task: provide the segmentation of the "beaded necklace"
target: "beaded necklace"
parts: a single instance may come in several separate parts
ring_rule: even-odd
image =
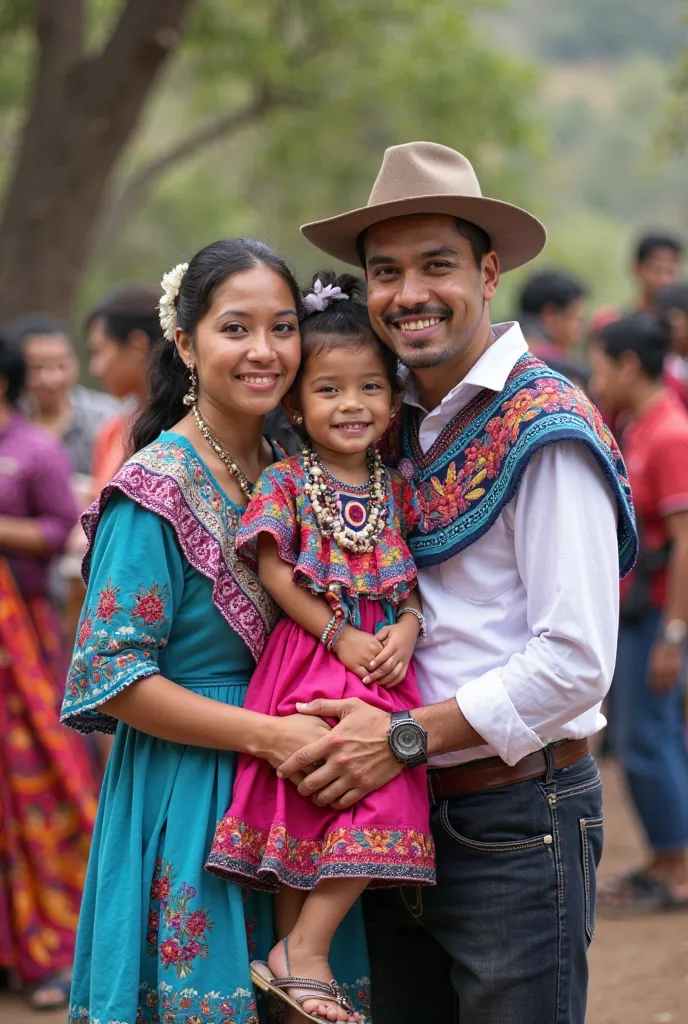
[[[379,454],[370,448],[367,454],[369,481],[364,487],[351,487],[352,491],[361,493],[367,490],[369,497],[365,524],[361,530],[355,530],[348,526],[344,519],[341,498],[332,485],[333,479],[313,450],[305,446],[301,454],[306,474],[304,490],[311,503],[322,537],[333,537],[342,549],[355,553],[365,553],[373,551],[385,524],[386,472]]]
[[[218,439],[214,436],[201,417],[196,404],[192,405],[192,411],[197,427],[209,445],[217,453],[229,472],[237,481],[242,491],[249,500],[252,494],[252,485],[233,457],[227,452]]]

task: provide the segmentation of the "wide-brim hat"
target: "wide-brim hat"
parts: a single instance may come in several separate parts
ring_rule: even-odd
[[[499,255],[501,270],[506,271],[528,263],[542,251],[546,242],[546,230],[537,218],[515,205],[483,196],[476,173],[468,159],[456,151],[439,144],[427,142],[413,142],[388,148],[385,152],[382,166],[372,190],[367,206],[330,218],[305,224],[300,228],[304,237],[324,252],[347,264],[362,265],[356,244],[362,233],[374,225],[397,217],[416,214],[442,214],[464,219],[480,227],[489,235],[492,247]]]

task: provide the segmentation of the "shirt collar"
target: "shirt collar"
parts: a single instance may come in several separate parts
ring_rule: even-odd
[[[440,407],[451,401],[457,394],[467,386],[480,389],[488,389],[498,393],[502,391],[517,360],[528,351],[528,346],[519,324],[515,322],[508,322],[492,326],[493,341],[463,379],[449,391],[440,404]],[[404,384],[406,390],[404,401],[408,404],[423,408],[419,398],[416,384],[408,370]]]

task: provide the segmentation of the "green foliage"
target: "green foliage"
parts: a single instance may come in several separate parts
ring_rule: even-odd
[[[365,203],[386,145],[426,137],[459,148],[479,164],[484,191],[495,190],[515,201],[526,198],[524,186],[532,157],[541,147],[540,131],[531,111],[537,80],[530,65],[497,52],[476,29],[472,15],[494,5],[480,0],[349,0],[345,5],[322,0],[199,0],[189,24],[188,36],[156,99],[142,134],[126,160],[120,183],[189,131],[243,106],[262,89],[272,99],[269,111],[224,141],[199,151],[160,178],[139,213],[126,222],[94,268],[87,286],[87,299],[110,282],[141,275],[156,278],[165,267],[221,234],[251,233],[272,241],[305,272],[323,259],[297,235],[299,222]]]

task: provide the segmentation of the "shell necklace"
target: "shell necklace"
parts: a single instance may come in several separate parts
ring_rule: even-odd
[[[369,477],[368,489],[369,499],[365,526],[359,531],[351,529],[344,520],[341,497],[327,480],[333,480],[312,448],[304,447],[301,454],[306,474],[304,490],[312,506],[322,536],[334,538],[341,548],[354,553],[372,552],[385,525],[386,472],[379,454],[370,448],[367,454]]]
[[[196,404],[193,404],[192,411],[197,427],[211,448],[217,453],[229,472],[236,480],[245,496],[250,500],[252,493],[252,485],[237,463],[234,457],[229,454],[216,437],[212,433],[201,417]]]

